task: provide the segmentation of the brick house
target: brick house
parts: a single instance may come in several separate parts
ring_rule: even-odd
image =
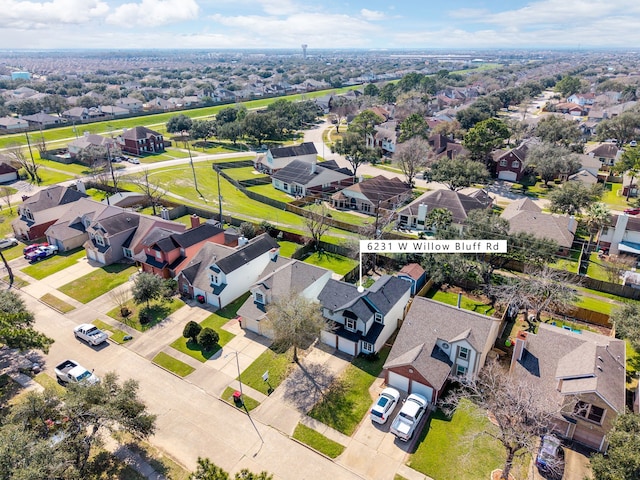
[[[142,126],[138,126],[131,129],[126,129],[118,138],[118,142],[122,151],[131,154],[138,156],[154,153],[163,152],[165,148],[165,143],[163,135],[148,128]]]

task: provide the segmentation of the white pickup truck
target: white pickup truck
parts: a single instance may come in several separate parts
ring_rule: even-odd
[[[66,360],[55,367],[55,374],[60,383],[64,384],[73,383],[80,383],[92,385],[100,382],[100,379],[90,371],[83,367],[78,362],[71,360]]]
[[[107,340],[108,336],[107,334],[99,329],[95,325],[89,324],[82,324],[74,327],[74,334],[76,338],[83,340],[89,344],[95,346],[100,344]]]
[[[400,441],[408,441],[412,436],[423,415],[427,409],[428,402],[423,396],[416,394],[410,394],[407,398],[393,422],[391,426],[390,430]]]

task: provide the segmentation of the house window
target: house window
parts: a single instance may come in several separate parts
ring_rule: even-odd
[[[219,279],[218,275],[213,274],[209,277],[211,278],[211,283],[217,285],[219,284]]]
[[[521,163],[517,160],[514,160],[512,163],[512,167],[515,168],[519,168],[520,164]]]
[[[503,166],[507,166],[507,161],[505,159],[501,159],[503,160],[500,160],[499,165],[505,167]]]
[[[376,323],[383,323],[383,316],[381,313],[377,313],[377,311],[374,315],[374,319]]]
[[[189,293],[189,285],[187,283],[183,283],[182,286],[183,293]]]
[[[574,408],[574,415],[584,418],[595,423],[601,424],[603,418],[605,413],[605,409],[582,401],[578,401]]]
[[[462,376],[466,375],[467,371],[467,367],[459,365],[456,365],[456,375],[461,376]]]
[[[255,297],[255,302],[262,304],[264,304],[265,303],[263,294],[259,292],[255,292],[254,299]]]
[[[132,253],[131,249],[127,248],[123,248],[123,253],[124,257],[128,258],[132,258]]]
[[[345,328],[350,331],[355,331],[356,329],[356,320],[348,318],[346,318],[345,321]]]
[[[362,211],[365,212],[369,212],[371,211],[371,207],[370,204],[364,203],[363,203],[361,207]]]
[[[103,237],[100,234],[96,234],[94,238],[97,245],[98,244],[100,246],[105,246],[105,242]]]
[[[373,345],[367,342],[362,342],[362,351],[369,353],[373,353],[374,350]]]
[[[155,253],[155,257],[160,260],[162,257],[162,253],[160,251],[156,251]]]
[[[458,357],[462,359],[468,359],[469,357],[469,349],[464,347],[460,347],[458,353]]]

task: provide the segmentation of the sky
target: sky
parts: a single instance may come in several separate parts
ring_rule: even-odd
[[[313,2],[306,0],[0,0],[0,49],[112,48],[117,49],[148,48],[247,48],[254,49],[287,48],[298,49],[303,42],[311,55],[313,49],[412,49],[451,48],[474,49],[497,48],[634,48],[640,45],[640,0],[452,0],[444,1],[422,0],[324,0]]]

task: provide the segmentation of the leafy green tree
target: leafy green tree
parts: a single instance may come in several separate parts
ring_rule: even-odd
[[[399,142],[404,142],[413,137],[419,137],[426,138],[428,135],[428,130],[429,128],[423,115],[417,113],[413,113],[400,123],[400,131]]]
[[[538,145],[534,145],[527,154],[527,166],[531,167],[541,178],[544,182],[544,186],[548,186],[548,182],[554,180],[558,175],[562,173],[570,175],[580,170],[581,164],[576,155],[571,152],[565,147],[548,143],[543,143]]]
[[[267,113],[263,113],[251,111],[247,113],[242,123],[245,135],[253,139],[257,145],[261,145],[266,139],[275,139],[277,127],[277,123],[274,115]]]
[[[284,348],[293,347],[293,362],[298,362],[297,348],[305,348],[318,338],[323,330],[327,328],[327,323],[322,315],[320,306],[295,292],[291,291],[267,305],[267,323],[273,331],[274,337],[274,342]]]
[[[359,133],[364,138],[375,133],[375,127],[385,121],[382,117],[371,110],[364,110],[355,117],[349,127],[349,131]]]
[[[604,228],[610,224],[611,212],[605,203],[597,202],[589,206],[585,214],[582,219],[589,233],[589,239],[586,251],[590,253],[590,248],[594,238],[596,235],[600,236]]]
[[[172,133],[180,133],[184,131],[188,131],[191,129],[193,121],[191,118],[183,114],[179,114],[171,117],[166,124],[166,128],[167,132]]]
[[[615,326],[616,330],[616,334],[619,338],[628,339],[636,351],[640,351],[640,305],[636,303],[624,303],[612,311],[610,320]]]
[[[147,272],[143,272],[136,276],[132,290],[132,296],[135,303],[139,304],[145,303],[148,310],[151,301],[161,298],[163,296],[164,286],[162,279],[158,276]]]
[[[191,137],[197,139],[203,139],[205,142],[211,137],[215,134],[215,130],[216,124],[213,120],[193,120],[192,125],[189,131]]]
[[[219,334],[214,330],[208,327],[204,327],[197,336],[197,342],[205,351],[209,351],[213,349],[218,343],[219,339]]]
[[[374,84],[370,83],[365,86],[363,91],[364,95],[374,97],[378,96],[379,92],[379,88]]]
[[[604,190],[601,185],[597,185],[587,186],[580,182],[572,181],[564,184],[561,188],[557,188],[550,192],[548,198],[550,202],[550,210],[555,213],[565,213],[571,215],[576,215],[589,206],[600,199]]]
[[[24,302],[13,290],[0,290],[0,343],[12,348],[17,348],[21,350],[38,349],[46,353],[54,340],[39,332],[34,329],[35,318],[32,312],[28,311]]]
[[[240,224],[240,234],[245,237],[245,238],[250,239],[254,238],[256,235],[256,229],[253,223],[249,222],[244,222]]]
[[[572,144],[578,142],[581,137],[581,133],[578,126],[578,123],[572,120],[568,120],[556,115],[549,115],[540,119],[535,128],[535,134],[542,139],[544,143],[560,144],[567,147]]]
[[[630,176],[630,183],[627,192],[626,200],[629,200],[631,189],[634,183],[634,179],[640,176],[640,147],[628,147],[623,153],[618,162],[616,162],[613,168],[615,172],[623,174],[625,173]]]
[[[598,140],[603,141],[609,138],[614,138],[618,140],[620,144],[624,144],[636,138],[636,131],[640,126],[640,111],[634,109],[626,111],[613,118],[604,120],[597,125],[596,130],[596,136]]]
[[[480,122],[491,118],[490,114],[478,108],[471,106],[470,107],[463,109],[457,111],[456,115],[456,119],[459,123],[462,129],[468,130],[472,128]]]
[[[569,75],[567,75],[557,82],[555,86],[555,90],[560,93],[564,97],[568,97],[575,93],[579,92],[581,88],[581,82],[579,78]]]
[[[238,139],[242,137],[244,133],[243,127],[241,123],[237,121],[232,121],[234,122],[224,123],[218,126],[216,133],[218,138],[221,139],[232,141],[234,145],[236,144]]]
[[[364,137],[360,134],[352,131],[347,131],[331,148],[332,152],[337,153],[344,156],[346,160],[350,163],[354,176],[357,176],[357,168],[361,165],[378,157],[373,149],[367,147]]]
[[[470,151],[472,159],[486,161],[488,156],[491,151],[503,145],[505,140],[509,138],[510,134],[509,130],[506,124],[500,120],[493,118],[489,118],[478,123],[468,131],[464,138],[463,143],[466,148]]]
[[[617,416],[611,429],[607,435],[609,446],[606,455],[598,453],[591,457],[591,469],[595,479],[600,480],[618,480],[640,478],[640,443],[638,439],[640,435],[640,416],[629,412]]]
[[[425,227],[429,228],[435,231],[439,231],[448,228],[451,224],[453,220],[453,216],[450,210],[445,208],[435,208],[429,212],[425,221]]]
[[[201,325],[194,321],[188,321],[183,330],[183,337],[190,339],[192,343],[198,343],[198,336],[202,330]]]
[[[396,88],[395,84],[391,83],[386,83],[379,91],[378,98],[385,103],[394,103],[396,100]]]
[[[438,161],[432,165],[429,174],[430,180],[444,184],[452,191],[457,191],[475,184],[487,182],[489,174],[484,164],[467,158],[456,157],[452,159],[444,158]]]
[[[227,107],[222,109],[217,113],[216,118],[216,122],[219,124],[229,123],[234,122],[240,119],[240,109],[245,107],[236,108],[238,107]]]

